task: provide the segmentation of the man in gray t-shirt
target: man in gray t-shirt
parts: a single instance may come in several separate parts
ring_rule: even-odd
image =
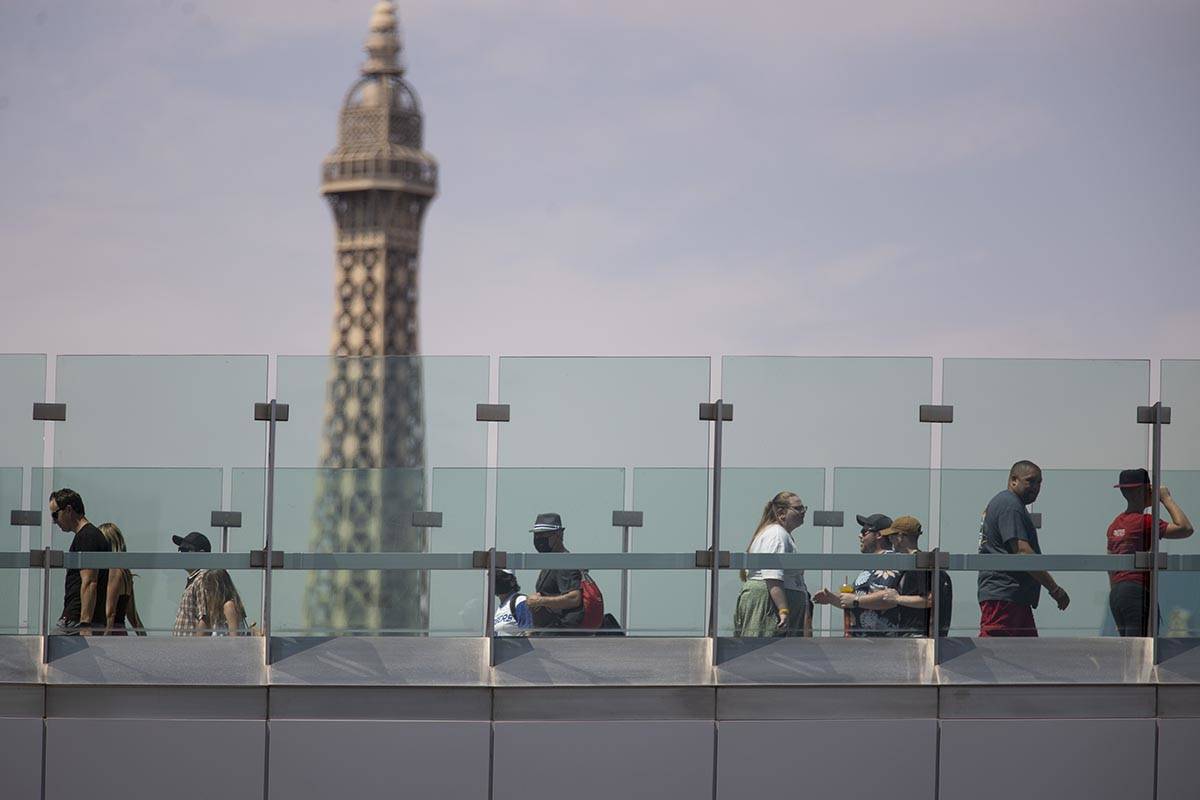
[[[1045,587],[1060,609],[1066,609],[1070,598],[1047,571],[1016,572],[981,570],[978,576],[978,598],[981,610],[980,636],[1037,636],[1032,610],[1037,607],[1041,588]],[[1010,470],[1007,489],[999,493],[988,503],[980,529],[979,554],[1041,554],[1037,531],[1026,507],[1037,499],[1042,483],[1042,473],[1037,465],[1029,461],[1017,461]]]

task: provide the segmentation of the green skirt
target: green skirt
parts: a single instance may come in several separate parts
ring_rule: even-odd
[[[804,591],[784,589],[789,610],[786,629],[778,629],[779,617],[775,606],[769,594],[766,582],[761,580],[747,580],[738,596],[734,614],[734,637],[760,637],[803,636],[803,623],[807,606],[807,595]]]

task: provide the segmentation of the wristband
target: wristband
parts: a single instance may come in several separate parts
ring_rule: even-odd
[[[789,609],[787,607],[777,608],[777,613],[780,615],[785,615],[789,613]]]

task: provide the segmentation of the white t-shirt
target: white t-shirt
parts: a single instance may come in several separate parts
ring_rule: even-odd
[[[523,636],[527,630],[533,627],[532,613],[526,602],[527,598],[524,594],[515,596],[510,609],[509,596],[502,599],[498,598],[494,614],[494,636]]]
[[[772,524],[761,531],[751,544],[748,553],[796,553],[796,546],[791,534],[778,524]],[[779,580],[783,582],[783,588],[791,590],[807,591],[803,570],[786,570],[765,569],[748,571],[748,580]]]

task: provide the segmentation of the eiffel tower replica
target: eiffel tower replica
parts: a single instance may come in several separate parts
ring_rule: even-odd
[[[320,470],[311,546],[314,552],[420,552],[426,549],[425,532],[412,527],[412,511],[425,509],[425,446],[422,378],[418,339],[418,271],[421,227],[425,211],[437,192],[437,163],[423,148],[423,118],[418,97],[405,80],[396,10],[392,2],[378,2],[373,9],[361,77],[348,91],[341,109],[337,147],[324,159],[321,190],[331,208],[336,226],[335,312]],[[428,574],[414,571],[327,571],[311,573],[303,611],[309,631],[420,633],[428,628]]]

